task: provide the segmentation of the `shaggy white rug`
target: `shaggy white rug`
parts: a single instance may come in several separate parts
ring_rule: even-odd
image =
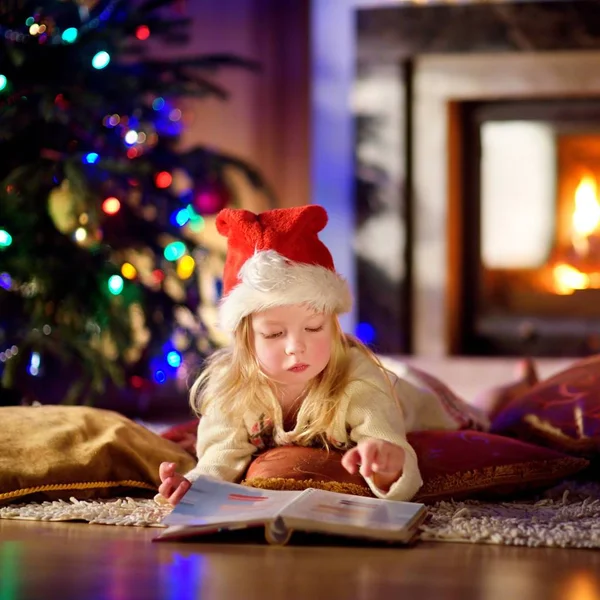
[[[430,517],[422,527],[420,536],[422,540],[548,547],[583,548],[600,548],[600,484],[568,482],[556,487],[532,500],[502,503],[471,501],[443,501],[429,507]],[[0,519],[11,519],[58,521],[82,521],[90,523],[125,526],[162,527],[160,521],[171,509],[148,499],[120,498],[106,501],[59,501],[5,506],[0,509]]]
[[[550,491],[540,498],[529,501],[496,503],[472,501],[458,502],[440,502],[431,507],[429,520],[422,526],[420,540],[447,541],[540,547],[589,548],[600,548],[600,484],[564,484]]]

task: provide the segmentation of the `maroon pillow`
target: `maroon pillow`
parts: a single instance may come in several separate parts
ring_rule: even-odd
[[[424,484],[413,500],[429,502],[452,498],[456,499],[470,497],[509,498],[519,493],[541,489],[581,470],[588,465],[588,461],[516,440],[482,432],[464,430],[460,431],[427,431],[410,433],[407,438],[417,453]],[[274,489],[302,489],[306,487],[319,487],[362,494],[369,493],[366,482],[358,475],[349,475],[340,464],[342,453],[319,449],[288,446],[266,451],[254,460],[248,469],[244,483],[251,486]],[[331,488],[332,483],[338,483],[343,487]]]
[[[476,497],[481,498],[511,498],[518,494],[537,490],[554,484],[584,469],[589,464],[587,460],[570,456],[545,448],[520,441],[484,432],[464,430],[460,431],[426,431],[409,433],[407,437],[418,457],[419,465],[424,483],[414,500],[429,502],[451,498],[455,499]]]
[[[600,354],[580,361],[569,368],[536,385],[526,393],[510,401],[494,418],[491,431],[498,434],[505,435],[532,442],[570,454],[592,458],[600,459]]]

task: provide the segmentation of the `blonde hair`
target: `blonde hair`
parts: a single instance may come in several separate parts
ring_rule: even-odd
[[[191,387],[189,404],[197,415],[205,414],[208,409],[217,405],[220,413],[236,421],[240,421],[246,413],[258,416],[263,415],[271,420],[274,425],[274,439],[278,444],[294,443],[301,445],[310,445],[315,439],[328,446],[328,435],[334,427],[334,421],[348,385],[351,381],[350,348],[356,348],[369,360],[379,367],[389,384],[391,396],[396,396],[387,371],[371,350],[355,338],[343,333],[336,315],[332,315],[332,346],[330,359],[324,370],[309,383],[297,417],[299,433],[293,436],[283,430],[282,411],[276,395],[278,386],[262,372],[254,353],[254,341],[251,323],[252,315],[243,318],[234,333],[234,339],[231,345],[214,353],[207,361],[200,375]]]

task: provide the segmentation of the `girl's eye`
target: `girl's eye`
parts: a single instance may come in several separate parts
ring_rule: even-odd
[[[323,330],[323,326],[320,326],[316,328],[306,328],[306,331],[311,332],[319,332]]]
[[[282,336],[284,334],[281,332],[275,332],[277,333],[266,334],[262,334],[265,339],[274,339]]]

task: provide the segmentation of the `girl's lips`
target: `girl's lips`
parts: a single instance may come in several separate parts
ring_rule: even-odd
[[[290,368],[289,371],[294,372],[301,372],[305,371],[308,367],[310,365],[302,364],[297,364]]]

